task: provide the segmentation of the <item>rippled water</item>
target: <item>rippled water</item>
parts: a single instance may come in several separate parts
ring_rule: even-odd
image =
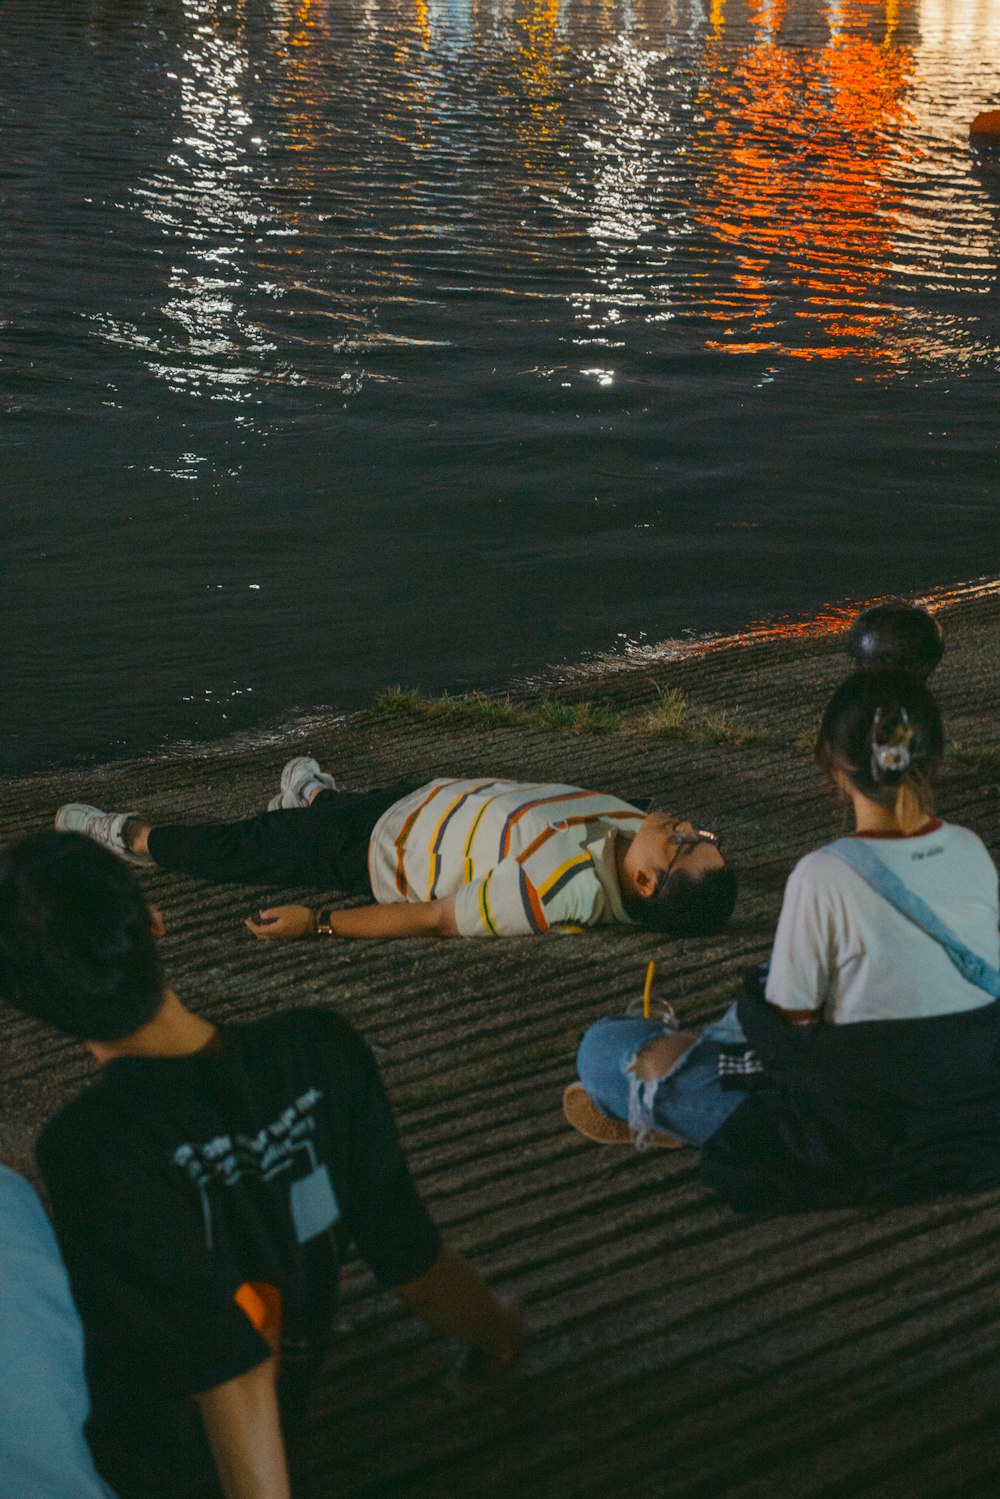
[[[173,0],[5,0],[0,41],[4,654],[0,765],[27,766],[142,750],[179,737],[215,736],[320,704],[352,707],[393,681],[434,689],[499,683],[549,664],[820,607],[823,602],[1000,573],[997,418],[1000,166],[976,159],[966,140],[971,115],[998,100],[999,0]]]

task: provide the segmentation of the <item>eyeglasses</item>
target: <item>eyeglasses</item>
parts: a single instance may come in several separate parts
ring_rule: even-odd
[[[666,868],[660,872],[653,896],[659,896],[665,887],[677,861],[684,851],[703,843],[707,843],[717,848],[720,840],[716,833],[700,828],[694,828],[690,832],[674,831],[671,836],[676,846],[673,854]]]

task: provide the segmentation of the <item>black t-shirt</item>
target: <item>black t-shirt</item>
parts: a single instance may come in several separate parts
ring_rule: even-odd
[[[440,1250],[440,1238],[413,1185],[374,1061],[354,1028],[326,1011],[302,1009],[255,1023],[220,1027],[216,1046],[178,1059],[119,1058],[108,1064],[96,1084],[64,1109],[41,1134],[37,1154],[85,1331],[93,1411],[90,1433],[99,1463],[123,1495],[186,1493],[186,1481],[211,1467],[192,1396],[242,1374],[268,1357],[271,1349],[233,1297],[244,1283],[274,1286],[281,1296],[281,1401],[287,1431],[300,1413],[328,1337],[342,1252],[353,1242],[383,1286],[401,1285],[428,1270]]]

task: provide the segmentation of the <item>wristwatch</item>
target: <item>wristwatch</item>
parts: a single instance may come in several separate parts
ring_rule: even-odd
[[[323,911],[319,910],[316,915],[315,925],[314,929],[317,936],[324,936],[331,937],[335,935],[334,929],[331,924],[332,910]]]

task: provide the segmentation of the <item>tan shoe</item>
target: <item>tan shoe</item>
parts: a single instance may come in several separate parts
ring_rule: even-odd
[[[607,1116],[593,1103],[582,1084],[574,1083],[566,1087],[563,1097],[563,1108],[566,1119],[580,1134],[597,1143],[604,1145],[635,1145],[634,1135],[627,1122]],[[646,1144],[651,1147],[676,1149],[683,1147],[684,1142],[661,1131],[651,1129],[646,1136]]]

